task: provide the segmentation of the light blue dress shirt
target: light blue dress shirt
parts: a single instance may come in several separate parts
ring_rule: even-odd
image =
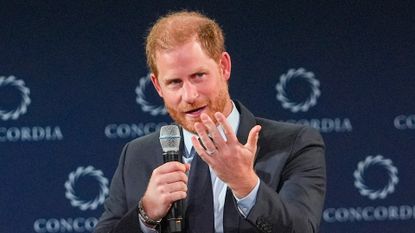
[[[215,229],[215,233],[223,233],[223,220],[224,206],[226,194],[227,186],[223,181],[218,178],[213,170],[209,167],[211,176],[213,196],[214,221]],[[240,213],[245,217],[248,215],[251,209],[254,205],[256,201],[257,193],[259,188],[260,180],[258,179],[257,183],[253,190],[245,197],[241,199],[234,196],[237,201],[238,208]],[[231,114],[227,118],[227,120],[231,126],[235,133],[237,131],[240,120],[240,115],[233,102],[233,108]],[[196,135],[184,129],[183,130],[183,134],[185,147],[188,155],[191,155],[191,150],[193,146],[191,141],[191,137]],[[153,229],[147,227],[140,221],[140,226],[144,233],[158,232]],[[188,158],[183,155],[183,163],[191,163],[194,156]],[[224,139],[226,140],[225,135],[221,126],[218,126],[218,129]]]

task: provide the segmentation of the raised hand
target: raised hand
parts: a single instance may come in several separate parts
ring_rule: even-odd
[[[226,139],[223,138],[212,119],[205,112],[201,116],[201,123],[195,123],[195,129],[203,143],[203,147],[196,137],[191,138],[193,145],[200,156],[215,172],[218,177],[230,187],[236,197],[241,198],[249,194],[258,182],[258,177],[253,168],[255,156],[257,149],[257,143],[261,127],[257,125],[251,129],[248,138],[247,143],[244,145],[239,142],[229,123],[226,121],[226,117],[222,113],[218,112],[214,115],[219,125],[223,128]]]

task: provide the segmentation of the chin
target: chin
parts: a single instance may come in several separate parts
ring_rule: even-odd
[[[184,124],[177,122],[178,124],[188,131],[193,133],[196,134],[197,134],[197,133],[194,127],[194,123],[192,124]]]
[[[196,133],[196,131],[194,125],[195,123],[200,122],[201,122],[199,117],[198,119],[192,120],[188,120],[182,121],[180,125],[182,125],[182,127],[191,132]]]
[[[194,125],[196,122],[200,122],[200,120],[199,118],[195,119],[197,118],[191,120],[186,118],[183,114],[183,116],[178,116],[178,113],[176,112],[172,113],[171,112],[170,116],[174,121],[174,122],[182,127],[187,130],[191,132],[195,133]]]

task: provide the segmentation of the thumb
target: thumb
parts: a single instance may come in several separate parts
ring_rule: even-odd
[[[261,129],[261,126],[259,125],[255,125],[250,131],[248,137],[247,143],[245,144],[245,148],[246,147],[253,152],[256,152],[258,139],[259,139],[259,133]]]

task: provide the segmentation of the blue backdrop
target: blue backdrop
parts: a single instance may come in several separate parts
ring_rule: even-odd
[[[0,232],[90,232],[96,223],[123,145],[128,141],[151,132],[171,121],[165,113],[161,102],[148,80],[143,45],[146,32],[151,23],[170,10],[187,9],[201,11],[214,18],[223,26],[233,65],[230,87],[231,95],[242,102],[258,116],[279,120],[311,125],[321,131],[327,145],[328,189],[321,227],[322,233],[412,232],[415,227],[415,182],[412,177],[415,163],[414,151],[415,127],[415,44],[415,7],[411,1],[345,1],[341,2],[259,1],[252,3],[241,1],[25,1],[17,3],[1,2],[0,16]]]

